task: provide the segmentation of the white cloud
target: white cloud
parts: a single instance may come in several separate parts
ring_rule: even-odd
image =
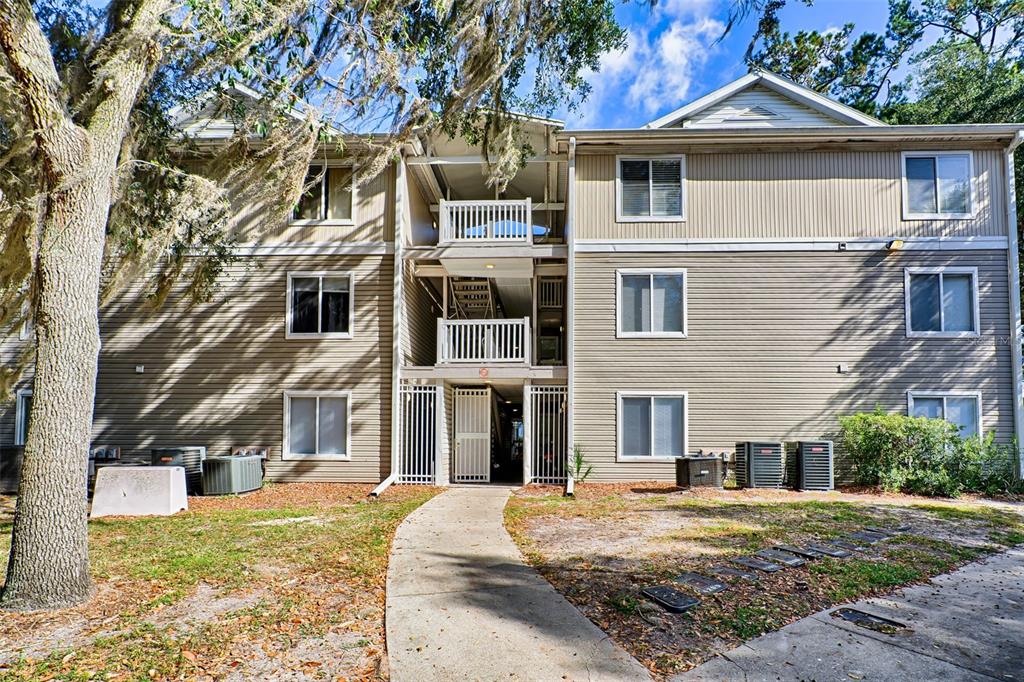
[[[639,27],[631,27],[628,31],[626,48],[602,56],[600,70],[587,78],[593,87],[590,96],[581,109],[575,113],[571,125],[583,127],[594,125],[599,121],[606,125],[615,125],[615,119],[635,119],[635,113],[641,113],[646,120],[655,114],[679,106],[692,97],[691,88],[695,78],[712,54],[715,42],[724,32],[724,23],[710,14],[717,5],[713,0],[668,0],[658,11],[670,20],[654,35]],[[610,115],[609,108],[616,111]]]

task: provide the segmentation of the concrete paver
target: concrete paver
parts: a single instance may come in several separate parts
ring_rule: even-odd
[[[909,587],[887,597],[863,600],[847,606],[906,624],[909,631],[890,635],[868,630],[831,616],[836,606],[746,643],[672,679],[676,682],[699,680],[814,680],[818,682],[860,680],[1024,680],[1024,549],[1013,549],[939,577],[926,584]]]
[[[388,571],[386,625],[390,676],[397,682],[427,682],[431,680],[650,680],[649,672],[553,589],[550,584],[526,564],[503,526],[503,509],[511,489],[491,486],[453,487],[416,510],[400,526],[394,539]]]

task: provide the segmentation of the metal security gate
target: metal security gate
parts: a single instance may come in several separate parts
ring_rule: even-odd
[[[437,442],[437,390],[435,386],[405,384],[400,386],[400,417],[401,423],[398,482],[405,484],[433,484],[435,480],[435,469]]]
[[[569,452],[567,421],[567,386],[527,386],[527,397],[529,404],[528,433],[530,456],[530,479],[537,483],[558,484],[566,482],[567,463]]]
[[[455,448],[452,480],[456,483],[490,482],[491,430],[491,388],[477,389],[456,388],[455,393]]]

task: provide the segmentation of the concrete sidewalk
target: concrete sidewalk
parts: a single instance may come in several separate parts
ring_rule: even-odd
[[[386,635],[391,679],[397,682],[427,682],[431,680],[650,680],[649,672],[587,619],[526,564],[503,526],[503,509],[511,489],[491,486],[452,487],[415,511],[399,527],[393,545],[387,579]]]
[[[859,627],[831,616],[832,608],[746,643],[672,680],[676,681],[703,680],[814,680],[818,682],[861,680],[1024,680],[1024,550],[1018,548],[970,565],[925,584],[906,588],[888,597],[864,600],[847,606],[903,623],[910,631],[892,636]]]

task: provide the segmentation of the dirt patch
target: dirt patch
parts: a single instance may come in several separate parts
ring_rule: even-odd
[[[661,679],[691,667],[742,642],[827,607],[867,595],[882,594],[954,568],[1013,542],[1024,542],[1024,521],[1019,504],[972,499],[954,501],[870,492],[798,493],[790,491],[697,489],[686,491],[660,483],[577,486],[575,499],[564,498],[559,487],[528,486],[513,497],[506,510],[506,524],[529,560],[559,591]],[[728,591],[702,596],[673,580],[687,570],[709,576],[711,567],[779,543],[802,545],[844,536],[866,526],[902,528],[898,535],[845,559],[821,559],[773,574],[760,574],[757,583],[730,577]],[[667,584],[702,600],[702,604],[685,614],[669,614],[639,595],[643,586]]]
[[[273,519],[262,521],[253,522],[248,525],[255,527],[276,526],[307,523],[322,525],[327,522],[319,516],[305,516],[303,517],[298,517],[278,519]]]
[[[214,586],[201,583],[193,594],[168,606],[158,606],[144,618],[145,622],[161,627],[171,627],[178,631],[189,629],[212,622],[229,613],[251,607],[267,596],[267,592],[259,589],[224,595]]]

